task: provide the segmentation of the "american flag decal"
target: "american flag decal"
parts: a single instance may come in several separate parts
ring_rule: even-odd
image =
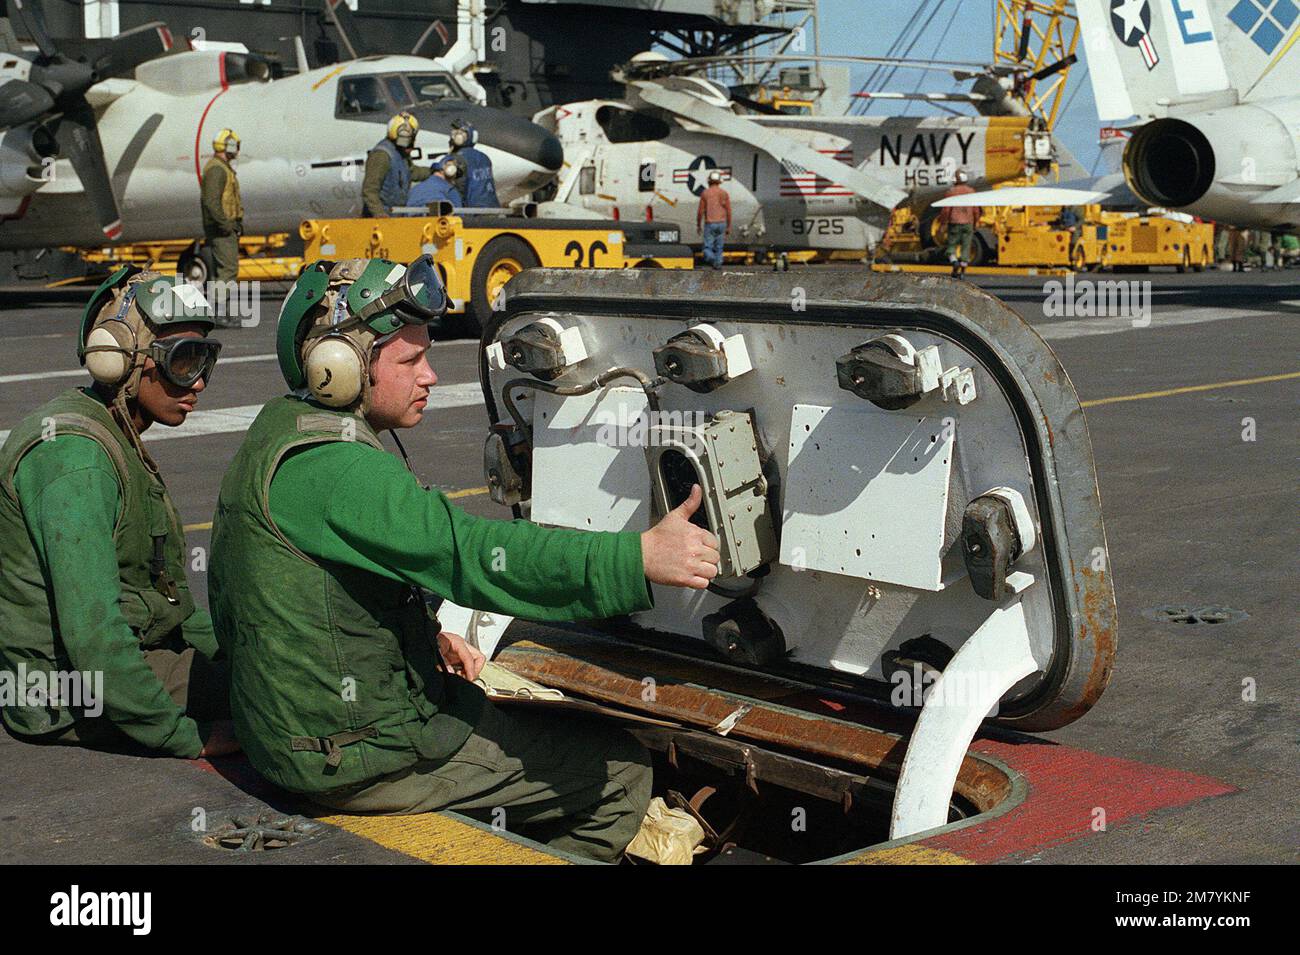
[[[790,160],[782,160],[781,164],[786,171],[780,182],[780,196],[798,198],[850,198],[855,194],[842,185],[818,176]],[[853,155],[851,147],[838,149],[818,149],[820,153],[852,167],[853,163]]]

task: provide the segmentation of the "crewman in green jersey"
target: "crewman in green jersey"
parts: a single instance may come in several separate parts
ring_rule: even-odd
[[[267,403],[252,425],[222,484],[213,532],[212,607],[219,640],[231,655],[233,712],[237,733],[253,765],[272,782],[338,810],[362,813],[412,813],[450,809],[496,823],[573,854],[615,862],[637,831],[652,794],[649,758],[639,743],[619,728],[574,717],[499,709],[473,683],[484,657],[459,636],[440,631],[431,607],[434,598],[540,621],[604,618],[651,608],[649,583],[704,588],[717,572],[717,539],[690,521],[701,490],[646,533],[590,533],[478,518],[461,511],[438,489],[427,489],[380,443],[379,431],[418,426],[436,377],[428,363],[429,325],[445,312],[445,293],[428,256],[408,266],[378,259],[315,263],[304,271],[284,303],[278,325],[279,364],[292,393]]]

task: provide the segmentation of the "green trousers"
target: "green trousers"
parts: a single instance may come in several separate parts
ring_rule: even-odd
[[[616,862],[638,830],[650,802],[652,776],[648,754],[638,741],[620,728],[568,713],[548,713],[533,709],[504,710],[488,702],[478,725],[463,747],[444,764],[418,764],[410,770],[355,787],[312,797],[334,810],[363,814],[410,814],[449,809],[573,854],[604,862]]]
[[[974,227],[970,224],[949,224],[947,231],[947,244],[946,249],[949,261],[959,261],[966,264],[970,261],[971,247],[974,235]]]
[[[239,268],[239,239],[237,235],[210,235],[205,238],[205,244],[211,249],[216,269],[215,274],[211,278],[216,281],[226,282],[237,280]]]
[[[213,661],[177,641],[178,649],[163,648],[142,650],[145,661],[171,698],[190,717],[200,723],[230,719],[229,694],[229,664],[224,660]],[[20,737],[31,742],[76,745],[94,748],[115,749],[137,745],[106,716],[80,719],[67,729],[40,737]]]

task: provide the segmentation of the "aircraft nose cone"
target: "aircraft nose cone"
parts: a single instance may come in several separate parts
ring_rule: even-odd
[[[549,171],[558,171],[564,163],[564,155],[562,143],[558,138],[542,129],[543,137],[538,149],[537,163]]]
[[[550,171],[558,171],[563,164],[564,155],[562,143],[547,130],[525,118],[512,115],[501,110],[465,103],[444,102],[439,104],[447,126],[453,119],[461,119],[474,125],[478,133],[479,144],[511,153]]]

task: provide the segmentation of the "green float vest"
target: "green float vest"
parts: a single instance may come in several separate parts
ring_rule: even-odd
[[[218,640],[231,661],[231,703],[237,736],[254,767],[269,780],[293,792],[316,793],[364,782],[412,767],[417,761],[444,761],[461,747],[479,718],[484,698],[478,687],[443,672],[436,646],[437,622],[419,590],[357,568],[310,558],[282,535],[270,516],[269,495],[272,478],[288,452],[306,446],[351,439],[387,454],[364,419],[283,396],[271,401],[259,413],[223,480],[214,521],[210,603]]]
[[[80,389],[63,393],[32,413],[14,428],[0,452],[0,669],[15,671],[21,662],[29,672],[69,671],[71,667],[52,610],[54,604],[29,535],[13,480],[22,457],[40,442],[74,434],[94,440],[107,453],[117,475],[121,506],[113,536],[119,567],[120,609],[145,649],[158,646],[195,611],[184,574],[184,542],[180,521],[161,479],[150,471],[100,400]],[[81,715],[74,707],[47,706],[4,706],[3,719],[14,732],[34,735],[65,729]]]

